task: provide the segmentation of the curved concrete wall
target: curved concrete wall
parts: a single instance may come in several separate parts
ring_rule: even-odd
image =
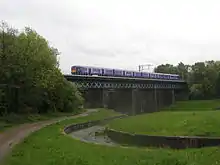
[[[134,134],[118,131],[111,129],[107,129],[106,132],[107,136],[117,143],[132,145],[139,146],[161,147],[165,147],[178,149],[191,148],[198,148],[212,146],[216,146],[220,145],[220,138],[202,137],[196,137],[176,136],[154,136],[148,135]]]
[[[95,125],[101,124],[114,119],[119,118],[123,118],[128,116],[126,115],[118,115],[120,116],[115,116],[106,118],[102,120],[96,120],[83,123],[79,123],[73,124],[70,125],[65,127],[64,130],[65,133],[68,134],[74,131],[75,131],[86,128],[91,127]]]
[[[138,146],[159,147],[163,147],[179,149],[190,148],[198,148],[205,147],[216,146],[220,145],[220,138],[215,137],[199,137],[193,136],[195,137],[179,136],[157,136],[149,135],[133,134],[125,132],[113,130],[114,129],[107,129],[105,132],[109,138],[118,143],[132,145]],[[71,133],[71,132],[90,127],[95,125],[102,124],[108,121],[118,118],[123,118],[128,116],[126,115],[121,115],[119,116],[115,116],[103,119],[104,120],[96,120],[83,123],[78,123],[69,125],[64,128],[64,132],[67,134]]]

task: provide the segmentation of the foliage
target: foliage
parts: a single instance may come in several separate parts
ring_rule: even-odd
[[[208,99],[215,98],[220,96],[220,61],[215,61],[211,60],[213,61],[197,62],[192,65],[186,65],[181,62],[176,66],[175,66],[168,64],[164,65],[160,65],[155,68],[155,72],[179,74],[182,78],[188,82],[190,91],[190,98],[193,99]]]
[[[2,96],[5,94],[9,105],[16,104],[16,98],[18,102],[15,109],[11,106],[7,107],[7,110],[0,108],[0,115],[7,114],[14,112],[17,113],[43,113],[51,111],[53,112],[60,111],[67,111],[69,112],[77,109],[82,103],[82,97],[74,85],[66,81],[58,67],[59,63],[57,59],[59,52],[56,48],[50,46],[46,40],[35,31],[28,27],[19,32],[17,29],[10,28],[8,24],[2,21],[0,32],[0,44],[1,48],[0,55],[0,84],[6,84],[7,86],[1,89],[0,101],[3,102]],[[18,91],[18,95],[14,96]]]
[[[110,115],[102,114],[102,115],[98,112],[88,116],[75,119],[67,120],[44,128],[32,134],[26,139],[15,147],[10,155],[6,160],[5,165],[30,165],[28,164],[37,165],[48,165],[52,164],[57,165],[70,165],[68,164],[77,165],[124,165],[169,165],[173,164],[178,165],[211,165],[218,164],[219,160],[219,155],[220,151],[219,147],[208,147],[200,149],[173,150],[169,149],[157,149],[153,148],[149,149],[143,148],[116,147],[112,147],[93,144],[82,142],[78,140],[73,139],[69,136],[64,136],[61,131],[65,126],[74,123],[80,123],[104,118]]]

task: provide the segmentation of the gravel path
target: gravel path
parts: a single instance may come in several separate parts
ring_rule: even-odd
[[[84,113],[77,115],[73,116],[65,117],[58,118],[47,121],[43,121],[35,123],[23,124],[5,131],[6,132],[1,133],[0,136],[0,163],[6,155],[11,149],[14,145],[19,143],[20,142],[31,133],[40,129],[43,127],[66,119],[75,118],[83,116],[87,116],[89,113],[97,111],[96,109],[91,109]]]
[[[106,145],[111,146],[118,146],[118,144],[112,141],[107,137],[103,135],[101,135],[95,136],[95,132],[100,132],[104,131],[105,127],[103,126],[96,125],[98,126],[94,126],[87,128],[76,131],[73,132],[68,135],[72,136],[74,138],[78,139],[85,142],[90,142],[98,144]]]

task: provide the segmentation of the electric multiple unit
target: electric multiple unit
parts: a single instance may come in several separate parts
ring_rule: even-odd
[[[141,72],[135,71],[122,70],[118,69],[102,68],[95,67],[81,66],[72,66],[71,69],[71,73],[75,75],[79,75],[102,76],[117,77],[121,77],[138,78],[155,79],[173,80],[179,80],[181,79],[179,75],[175,74],[156,73]]]

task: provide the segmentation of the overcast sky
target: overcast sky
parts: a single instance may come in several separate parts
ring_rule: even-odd
[[[154,66],[163,63],[167,63],[176,64],[181,61],[185,63],[194,63],[195,61],[216,60],[220,59],[220,0],[129,0],[32,0],[0,0],[0,18],[6,21],[11,25],[20,29],[26,26],[30,26],[43,36],[62,53],[60,57],[60,66],[63,72],[70,73],[70,67],[73,65],[81,65],[100,66],[118,68],[138,69],[138,65],[152,63]]]

